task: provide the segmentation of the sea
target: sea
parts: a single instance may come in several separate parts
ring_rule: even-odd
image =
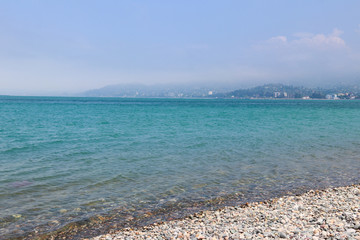
[[[123,224],[136,221],[137,216],[148,216],[155,212],[160,220],[161,214],[168,216],[173,211],[181,217],[189,209],[213,209],[219,203],[238,204],[309,190],[359,183],[360,175],[360,100],[282,100],[260,99],[247,100],[237,99],[168,99],[56,97],[28,97],[0,96],[0,239],[26,236],[30,233],[44,233],[57,230],[76,222],[119,216]]]

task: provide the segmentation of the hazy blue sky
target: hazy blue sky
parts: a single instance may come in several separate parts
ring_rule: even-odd
[[[2,0],[0,6],[0,94],[15,93],[55,92],[75,92],[117,83],[200,83],[234,84],[240,86],[250,86],[262,83],[276,82],[311,85],[324,85],[328,83],[360,83],[360,1],[303,0],[223,1],[89,1],[29,1]]]

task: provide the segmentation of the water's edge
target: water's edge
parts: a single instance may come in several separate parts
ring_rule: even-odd
[[[355,181],[326,186],[325,185],[307,186],[300,186],[296,188],[274,192],[270,195],[255,195],[245,199],[237,193],[225,195],[225,196],[198,202],[183,201],[179,202],[168,203],[160,208],[152,209],[145,209],[141,207],[127,211],[116,209],[108,213],[101,215],[96,215],[84,220],[69,223],[62,227],[52,232],[38,232],[36,230],[21,236],[11,237],[5,239],[12,239],[16,240],[25,239],[23,240],[36,239],[42,240],[49,239],[85,239],[119,231],[125,228],[130,228],[135,229],[140,228],[157,223],[158,224],[173,220],[183,219],[192,215],[208,210],[214,210],[221,209],[228,206],[237,206],[244,207],[250,202],[261,202],[270,201],[279,197],[297,195],[301,195],[311,190],[323,190],[329,188],[341,187],[360,184],[360,179]]]

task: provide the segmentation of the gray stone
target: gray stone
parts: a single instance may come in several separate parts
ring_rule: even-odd
[[[244,233],[245,238],[249,239],[252,238],[252,235],[248,233]]]
[[[353,229],[360,230],[360,224],[356,224],[353,228]]]
[[[279,237],[282,238],[287,238],[286,234],[282,232],[279,232]]]

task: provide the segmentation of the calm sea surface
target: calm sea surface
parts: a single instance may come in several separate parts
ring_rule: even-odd
[[[50,231],[69,223],[121,208],[160,207],[166,203],[186,201],[196,202],[236,193],[239,197],[239,202],[248,200],[254,195],[270,196],[271,192],[306,187],[334,186],[358,182],[360,177],[360,101],[253,100],[139,99],[97,98],[15,97],[0,97],[0,236],[9,237],[23,234],[38,227],[47,226]]]

